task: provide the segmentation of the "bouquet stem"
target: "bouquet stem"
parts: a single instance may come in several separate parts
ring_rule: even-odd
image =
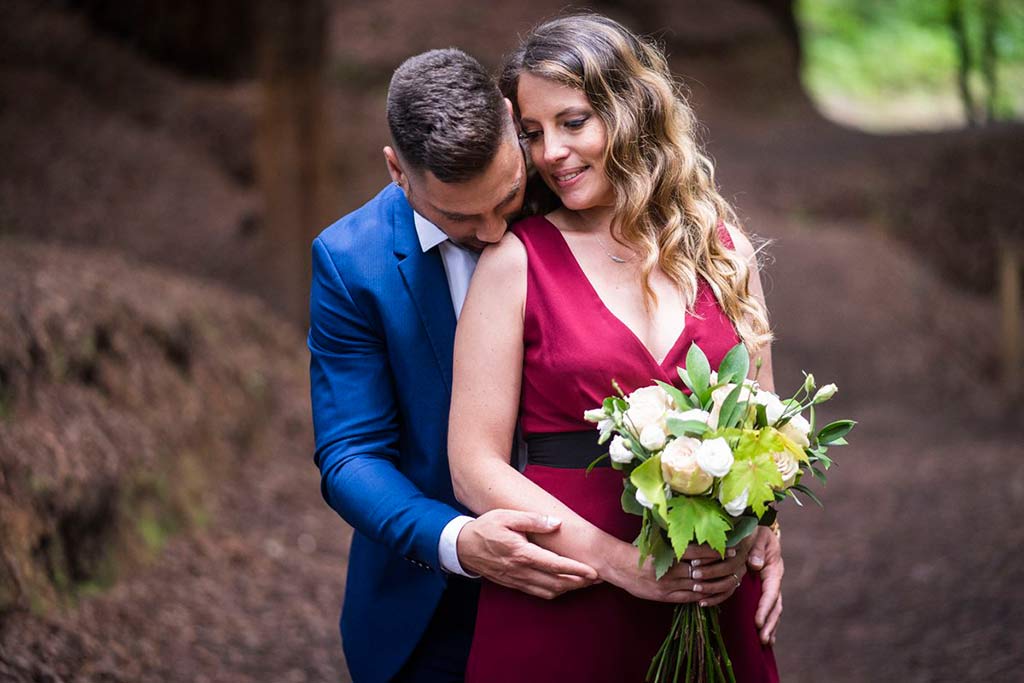
[[[672,625],[668,634],[655,655],[649,668],[645,680],[650,683],[736,683],[734,672],[721,633],[717,607],[702,608],[693,602],[676,606],[674,612]]]

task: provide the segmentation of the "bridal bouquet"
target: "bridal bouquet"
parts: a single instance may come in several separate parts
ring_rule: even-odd
[[[641,564],[651,556],[658,579],[663,576],[693,542],[706,544],[721,553],[775,518],[774,504],[791,497],[800,505],[799,492],[821,505],[819,500],[800,480],[807,473],[823,482],[832,461],[827,452],[831,446],[843,445],[855,422],[842,419],[817,429],[815,407],[831,398],[837,390],[833,383],[817,389],[812,375],[807,375],[801,388],[789,400],[759,388],[756,381],[747,379],[750,358],[742,343],[728,351],[716,373],[712,371],[704,353],[694,343],[687,354],[686,369],[677,369],[689,395],[662,381],[625,395],[613,380],[617,394],[604,399],[602,407],[585,412],[586,420],[597,423],[600,443],[608,443],[612,466],[624,472],[623,510],[642,517],[641,532],[634,543],[639,547]],[[717,608],[703,609],[691,603],[677,606],[670,631],[653,660],[647,675],[648,682],[689,681],[736,682],[720,631]]]

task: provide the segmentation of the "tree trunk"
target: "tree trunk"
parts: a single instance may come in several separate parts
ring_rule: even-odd
[[[987,124],[996,120],[996,105],[998,96],[997,56],[995,46],[995,33],[999,23],[1000,11],[999,0],[982,0],[982,24],[983,36],[982,40],[981,65],[982,74],[986,85],[986,100],[985,107]]]
[[[327,11],[323,0],[262,0],[260,13],[259,64],[263,94],[257,136],[256,173],[264,204],[267,252],[270,269],[267,296],[276,308],[300,324],[306,325],[311,239],[327,220],[325,209],[330,196],[328,128],[325,124],[323,70],[326,42]]]
[[[975,126],[977,122],[974,103],[970,87],[969,78],[971,66],[971,59],[963,13],[963,5],[962,0],[948,0],[948,20],[958,54],[958,85],[965,112],[967,124],[971,127]]]

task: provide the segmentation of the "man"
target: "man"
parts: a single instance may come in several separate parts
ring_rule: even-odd
[[[388,93],[387,115],[395,146],[383,149],[392,183],[366,205],[332,225],[314,241],[309,344],[316,454],[325,500],[354,527],[341,629],[348,666],[355,681],[460,681],[472,636],[478,583],[468,577],[476,575],[548,599],[598,580],[593,568],[529,543],[527,535],[556,531],[559,522],[532,513],[500,510],[469,518],[453,495],[446,450],[455,323],[480,249],[502,238],[509,219],[522,208],[526,169],[507,102],[478,61],[457,50],[435,50],[410,59],[395,72]],[[761,543],[752,554],[778,547]]]

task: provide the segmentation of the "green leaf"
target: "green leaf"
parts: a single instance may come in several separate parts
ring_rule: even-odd
[[[857,423],[852,420],[840,420],[831,423],[822,428],[818,433],[817,438],[818,442],[824,444],[830,444],[836,440],[846,436],[853,428]]]
[[[624,490],[621,497],[621,501],[622,509],[627,513],[643,517],[645,509],[635,498],[636,489],[627,478],[622,481],[624,485]]]
[[[726,428],[735,426],[746,407],[748,403],[739,401],[739,397],[744,388],[743,384],[737,384],[730,392],[724,401],[719,415],[718,428]]]
[[[748,504],[758,516],[762,516],[768,503],[774,500],[774,490],[782,487],[782,479],[771,453],[781,450],[775,430],[768,429],[756,431],[744,431],[733,451],[736,461],[730,471],[722,480],[720,498],[728,502],[742,495],[745,488],[748,492]]]
[[[829,442],[828,446],[839,446],[848,445],[848,441],[843,437],[836,438]]]
[[[656,575],[656,579],[661,579],[672,566],[675,562],[676,558],[672,548],[665,539],[663,533],[658,529],[652,529],[649,547],[653,558],[653,563]]]
[[[766,407],[762,404],[755,404],[755,410],[756,420],[755,424],[757,428],[765,428],[769,426],[766,411]]]
[[[824,507],[822,503],[818,497],[811,490],[805,486],[801,484],[797,484],[790,488],[797,490],[806,495],[820,507]]]
[[[708,425],[697,420],[683,420],[676,418],[670,418],[666,420],[666,425],[673,436],[694,436],[701,437],[709,431]]]
[[[731,527],[729,519],[717,501],[702,497],[678,496],[671,499],[668,512],[669,536],[678,559],[685,553],[688,545],[695,539],[697,543],[706,543],[724,557],[727,535]]]
[[[727,547],[734,547],[745,538],[754,532],[758,525],[758,519],[750,516],[743,516],[734,520],[732,529],[728,532],[726,543]]]
[[[734,382],[741,385],[747,377],[749,370],[749,355],[745,346],[741,342],[728,351],[720,365],[718,372],[718,382],[723,383]]]
[[[656,384],[671,396],[677,408],[682,411],[689,409],[690,403],[687,397],[678,389],[670,384],[661,381],[655,380]]]
[[[685,368],[677,367],[676,369],[678,375],[683,382],[686,387],[689,388],[692,393],[696,393],[693,382]]]
[[[710,365],[705,355],[696,343],[692,343],[689,349],[686,358],[686,370],[693,385],[691,388],[704,402],[704,394],[707,393],[710,379]]]
[[[643,492],[644,496],[654,504],[664,518],[667,512],[663,477],[661,467],[660,455],[655,455],[636,467],[630,475],[630,481],[637,489]]]

